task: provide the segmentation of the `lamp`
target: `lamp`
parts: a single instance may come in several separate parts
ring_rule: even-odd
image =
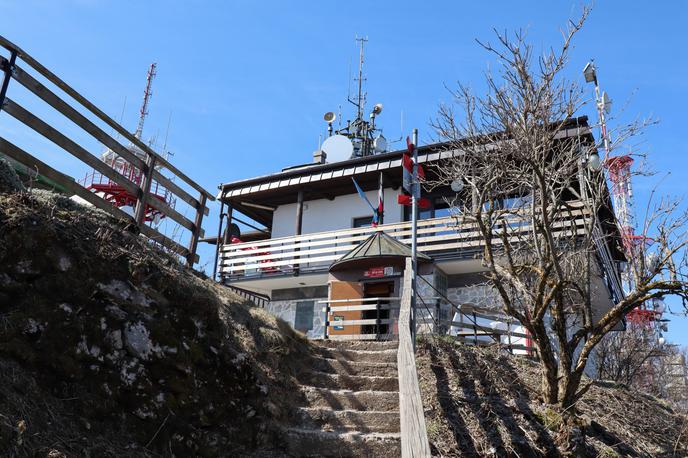
[[[591,61],[586,64],[586,65],[583,70],[584,77],[586,82],[589,83],[594,82],[596,86],[597,84],[597,80],[595,67],[593,62]]]
[[[601,159],[599,155],[595,150],[588,155],[587,162],[587,166],[591,171],[595,172],[599,172],[602,168],[602,163]]]

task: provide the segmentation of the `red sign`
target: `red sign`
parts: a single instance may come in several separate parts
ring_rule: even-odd
[[[372,267],[364,272],[364,277],[372,278],[376,278],[393,275],[393,267]]]

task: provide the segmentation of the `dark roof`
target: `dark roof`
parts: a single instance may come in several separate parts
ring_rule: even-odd
[[[353,262],[364,260],[391,258],[404,258],[412,256],[411,248],[407,245],[391,237],[382,231],[375,233],[363,242],[350,251],[345,254],[330,266],[330,271],[336,270],[340,270]],[[432,258],[422,253],[418,252],[417,257],[418,262],[428,263],[432,262]]]

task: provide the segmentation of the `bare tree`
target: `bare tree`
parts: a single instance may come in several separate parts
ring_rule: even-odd
[[[662,366],[661,359],[669,355],[665,347],[656,337],[654,330],[646,327],[632,327],[623,332],[613,333],[606,336],[602,339],[596,350],[596,357],[595,364],[598,378],[604,380],[611,380],[632,387],[644,390],[656,395],[661,395],[663,382],[657,371],[653,366]]]
[[[450,202],[462,227],[473,226],[484,247],[481,258],[486,270],[485,276],[500,298],[505,313],[519,320],[532,336],[542,368],[542,395],[545,402],[559,406],[570,427],[575,414],[575,404],[590,386],[581,379],[595,348],[606,335],[615,328],[629,311],[654,298],[665,295],[688,296],[685,248],[688,241],[686,226],[688,215],[677,213],[677,201],[665,200],[651,208],[642,227],[643,235],[653,240],[651,263],[643,262],[636,270],[633,290],[615,300],[611,307],[601,311],[598,302],[603,292],[599,286],[605,270],[598,255],[604,246],[623,250],[603,172],[589,166],[598,148],[586,123],[576,117],[587,101],[579,84],[564,77],[571,42],[586,20],[590,9],[584,8],[581,18],[564,29],[561,48],[535,56],[522,31],[510,36],[496,32],[498,46],[479,42],[481,46],[496,57],[499,72],[486,74],[487,94],[479,97],[463,84],[453,91],[454,103],[441,106],[433,124],[440,138],[452,145],[457,154],[437,170],[438,177],[430,186],[446,186],[458,179],[463,181],[465,190]],[[616,130],[614,148],[621,148],[644,126],[641,121]]]

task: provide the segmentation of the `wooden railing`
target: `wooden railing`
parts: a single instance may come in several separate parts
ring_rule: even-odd
[[[373,228],[359,228],[315,233],[297,236],[276,238],[260,241],[222,245],[220,257],[220,273],[227,281],[250,276],[268,276],[294,272],[295,268],[302,272],[322,270],[377,231],[382,231],[402,242],[411,245],[411,222],[403,222],[383,225]],[[483,247],[483,239],[476,225],[472,223],[460,224],[452,217],[418,220],[418,250],[434,257],[458,255],[469,257]],[[499,222],[494,226],[495,244],[500,244],[499,236],[503,225],[507,225],[510,236],[516,241],[521,234],[525,235],[532,228],[526,219],[513,217]],[[579,230],[583,228],[585,223],[585,209],[579,207],[553,225],[559,234],[569,234],[573,225]]]
[[[394,340],[398,334],[397,323],[400,297],[373,297],[369,298],[346,299],[322,301],[318,302],[324,305],[323,309],[325,313],[324,338],[334,340]],[[367,311],[374,312],[374,318],[363,318],[347,320],[336,320],[337,313],[360,312],[361,316]],[[388,317],[382,317],[385,311]]]
[[[399,345],[397,353],[397,357],[399,388],[399,406],[402,458],[418,457],[430,457],[431,455],[417,372],[413,339],[414,333],[411,328],[411,303],[414,292],[412,285],[413,276],[411,258],[407,258],[404,276],[402,297],[401,301],[398,326],[399,330]]]
[[[204,236],[202,225],[203,216],[208,215],[207,200],[215,200],[212,195],[106,114],[40,63],[14,44],[0,36],[0,45],[10,52],[9,60],[0,55],[0,68],[4,73],[0,94],[0,109],[121,187],[125,192],[137,197],[133,217],[77,183],[69,177],[41,161],[4,138],[0,137],[0,152],[39,174],[52,180],[68,191],[116,217],[130,220],[138,226],[141,233],[179,255],[184,257],[190,265],[198,261],[196,251],[199,239]],[[131,180],[49,124],[7,96],[10,82],[13,79],[96,140],[104,147],[109,149],[140,171],[140,180]],[[135,154],[54,92],[17,65],[21,59],[25,64],[74,100],[83,109],[130,142],[141,154]],[[190,232],[189,243],[184,246],[152,227],[145,224],[145,214],[149,207],[174,221]],[[153,196],[150,190],[154,182],[191,207],[196,215],[191,219],[187,218],[166,202]],[[189,186],[196,196],[180,187],[175,178]],[[166,169],[175,177],[169,178],[161,173],[162,168]]]

